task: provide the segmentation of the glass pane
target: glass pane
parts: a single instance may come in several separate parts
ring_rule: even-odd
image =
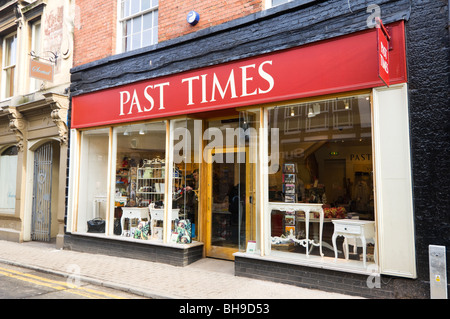
[[[123,34],[124,36],[128,36],[131,35],[132,28],[131,27],[131,20],[127,20],[127,21],[123,23]]]
[[[133,34],[131,38],[132,45],[131,46],[131,50],[137,49],[141,47],[141,33],[137,33],[139,34]]]
[[[5,98],[12,97],[14,94],[14,83],[15,71],[15,67],[10,67],[6,70],[5,93]]]
[[[156,44],[158,41],[158,28],[156,27],[154,28],[153,29],[153,33],[152,44]]]
[[[140,12],[140,0],[131,0],[131,8],[130,15],[136,14],[136,13]]]
[[[123,44],[124,50],[125,52],[131,50],[131,37],[127,37],[123,39]]]
[[[143,34],[142,43],[142,47],[144,47],[148,46],[152,44],[152,35],[153,33],[151,29],[150,30],[144,31]]]
[[[33,27],[34,27],[34,33],[33,44],[33,48],[32,48],[35,53],[38,54],[41,52],[41,23],[39,22],[40,23],[35,23]]]
[[[158,6],[158,2],[160,1],[156,0],[152,0],[152,7]]]
[[[108,187],[107,182],[108,178],[109,134],[109,128],[86,131],[82,132],[81,143],[80,182],[78,208],[78,219],[77,230],[80,232],[88,232],[87,222],[99,218],[105,221],[107,217],[106,204]]]
[[[259,220],[256,213],[259,209],[259,201],[257,195],[259,192],[257,188],[261,185],[259,180],[258,161],[258,151],[259,147],[258,142],[259,138],[260,118],[260,110],[249,110],[241,112],[240,111],[239,126],[242,130],[243,138],[239,139],[238,146],[241,149],[245,148],[246,154],[245,180],[241,180],[240,185],[245,185],[245,189],[240,188],[240,193],[244,196],[245,214],[240,220],[241,238],[245,238],[245,240],[241,240],[239,249],[244,252],[247,248],[248,241],[256,241],[256,245],[255,249],[260,249],[260,245],[257,234],[259,233]]]
[[[152,23],[152,19],[153,13],[151,12],[146,14],[143,17],[143,30],[147,30],[152,28],[153,24]]]
[[[123,0],[122,3],[122,8],[121,17],[124,18],[130,15],[130,0]]]
[[[142,29],[142,17],[138,17],[133,19],[132,20],[132,32],[133,34],[140,33]]]
[[[238,157],[245,156],[245,152],[237,152],[231,151],[232,159],[221,163],[212,162],[212,192],[211,241],[211,245],[238,249],[245,241],[245,205],[246,191],[245,184],[241,181],[245,181],[246,173],[246,163],[239,163]]]
[[[269,110],[269,181],[268,196],[270,202],[307,203],[323,204],[325,221],[323,225],[323,243],[330,243],[334,228],[331,219],[348,218],[374,221],[373,160],[372,155],[371,110],[369,95],[356,96],[278,107]],[[272,245],[272,249],[302,253],[306,253],[305,248],[285,238],[291,235],[297,239],[305,238],[305,212],[281,212],[273,211],[271,215],[272,235],[272,244],[276,238],[277,244]],[[318,236],[318,213],[310,213],[309,240]],[[334,251],[324,248],[325,255],[334,256]],[[301,123],[295,126],[289,118],[295,118],[295,123]],[[318,250],[313,248],[312,253],[317,254]]]
[[[2,182],[0,194],[0,210],[2,210],[2,213],[12,214],[14,213],[15,205],[17,166],[17,158],[18,151],[17,147],[13,146],[4,151],[0,157],[0,179]]]
[[[165,154],[166,132],[165,122],[147,123],[119,127],[114,130],[117,143],[115,180],[115,208],[114,215],[117,228],[113,234],[122,236],[148,240],[162,240],[162,235],[165,188]]]
[[[139,17],[132,19],[132,50],[140,48],[142,46],[141,39],[142,33],[141,27],[142,29],[142,17]]]
[[[201,141],[195,141],[194,136],[201,136],[202,124],[202,120],[196,120],[185,119],[174,121],[174,127],[173,146],[174,152],[173,156],[174,160],[173,189],[173,204],[172,202],[173,209],[179,209],[179,219],[172,228],[173,242],[182,243],[188,243],[196,239],[198,232],[199,218],[198,214],[199,210],[199,195],[200,177],[199,164],[201,161]],[[197,135],[194,130],[198,130]]]
[[[158,25],[158,10],[154,10],[156,11],[153,11],[153,24],[156,28]]]
[[[141,9],[143,11],[149,9],[151,6],[151,0],[142,0]]]
[[[5,65],[2,67],[12,66],[10,65],[15,65],[16,61],[16,53],[17,39],[16,35],[13,36],[5,39]]]
[[[281,4],[286,3],[289,1],[287,0],[272,0],[272,6],[276,6]]]

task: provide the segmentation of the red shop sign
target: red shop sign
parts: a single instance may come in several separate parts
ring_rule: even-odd
[[[372,29],[353,34],[260,56],[158,78],[141,81],[135,83],[72,97],[72,128],[90,127],[187,114],[230,108],[268,103],[375,87],[385,85],[378,76],[378,63],[376,46],[377,32]],[[406,70],[403,21],[391,26],[390,31],[397,34],[395,50],[391,51],[391,82],[399,83],[406,82]]]
[[[378,73],[381,80],[389,87],[389,45],[390,37],[386,29],[383,24],[381,19],[377,19],[377,40],[378,62]]]

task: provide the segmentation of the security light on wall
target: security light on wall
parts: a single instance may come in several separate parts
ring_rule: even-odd
[[[194,26],[198,23],[200,18],[199,14],[195,11],[190,11],[187,16],[187,21],[190,25]]]

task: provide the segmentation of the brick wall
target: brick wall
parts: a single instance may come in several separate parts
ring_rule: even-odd
[[[198,1],[191,0],[187,1],[168,0],[159,2],[158,23],[158,43],[232,20],[263,10],[263,0],[232,0]],[[80,65],[113,55],[116,51],[117,1],[113,0],[76,0],[77,14],[74,33],[75,46],[74,53],[74,66]],[[194,27],[186,22],[187,14],[192,10],[197,11],[200,15],[200,22]]]
[[[171,0],[160,1],[159,8],[159,28],[158,32],[159,42],[180,36],[229,21],[263,10],[263,0],[225,0],[203,1],[187,0],[185,1]],[[189,25],[186,20],[187,15],[192,9],[200,14],[200,22],[195,26]]]
[[[113,0],[76,0],[76,13],[74,31],[74,66],[80,65],[110,56],[116,53],[116,33],[117,1]]]

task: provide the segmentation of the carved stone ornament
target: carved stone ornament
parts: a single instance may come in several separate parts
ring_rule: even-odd
[[[66,97],[60,97],[56,95],[50,94],[44,94],[45,97],[52,111],[51,113],[51,117],[58,129],[59,137],[61,145],[68,145],[68,134],[67,119],[68,105],[67,107],[68,102]]]
[[[3,109],[3,110],[8,113],[9,120],[10,120],[9,124],[9,128],[15,133],[17,140],[18,141],[16,145],[19,151],[22,152],[24,149],[24,142],[26,139],[26,128],[27,124],[22,114],[18,111],[16,107],[7,107]]]

